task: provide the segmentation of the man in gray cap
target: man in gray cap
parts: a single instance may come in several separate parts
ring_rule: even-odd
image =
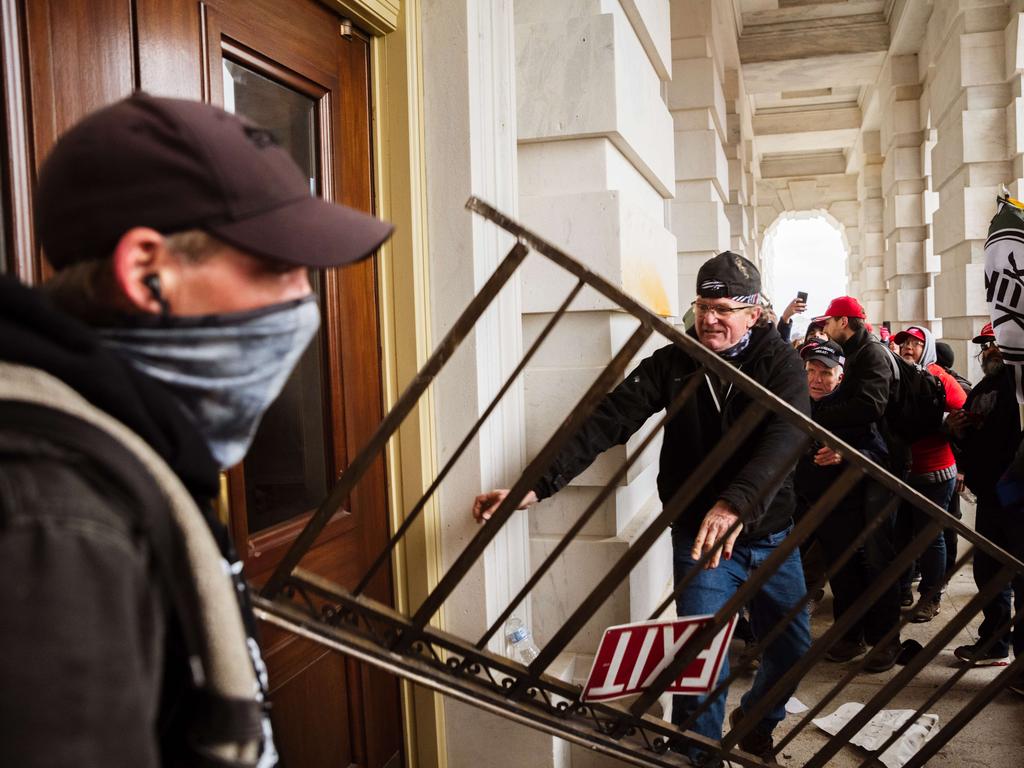
[[[265,671],[256,646],[241,567],[209,503],[218,491],[218,472],[244,457],[262,415],[278,394],[320,323],[306,268],[342,265],[369,256],[392,230],[371,216],[311,197],[306,177],[268,132],[207,104],[137,95],[90,115],[63,135],[40,169],[35,210],[39,239],[56,275],[40,291],[0,278],[0,581],[0,718],[6,729],[0,744],[0,766],[272,766],[277,760],[264,701]]]
[[[697,559],[724,540],[724,544],[677,599],[677,616],[712,614],[719,610],[791,530],[795,500],[792,482],[793,448],[803,440],[801,433],[776,416],[768,416],[674,521],[672,538],[676,581],[682,580],[695,567]],[[666,503],[750,404],[749,396],[700,368],[682,349],[671,343],[641,362],[603,402],[556,458],[551,467],[520,505],[524,508],[559,491],[606,449],[625,442],[654,414],[666,408],[694,375],[703,377],[696,394],[665,427],[658,477],[659,497]],[[688,334],[797,409],[809,413],[807,382],[801,359],[762,315],[760,274],[754,264],[733,252],[724,252],[704,263],[697,276],[697,297],[693,304],[695,323]],[[734,725],[806,651],[811,641],[807,614],[803,610],[766,649],[752,687],[730,718]],[[798,551],[793,552],[749,604],[753,634],[763,637],[806,592]],[[770,760],[773,744],[771,732],[785,716],[787,692],[739,745],[745,750]],[[696,719],[692,729],[706,737],[721,739],[726,700],[722,694]],[[486,520],[509,492],[497,490],[477,496],[472,512],[478,521]],[[681,725],[705,697],[676,695],[673,704],[673,721]],[[695,749],[690,757],[713,766],[718,760]],[[729,674],[727,662],[721,670],[721,680]]]

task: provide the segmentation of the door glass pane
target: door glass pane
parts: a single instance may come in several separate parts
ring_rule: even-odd
[[[244,463],[244,473],[248,529],[251,534],[315,508],[327,493],[326,421],[323,388],[324,373],[322,335],[318,333],[279,397],[266,414]],[[313,193],[318,190],[318,137],[316,127],[316,102],[303,94],[281,85],[242,65],[225,59],[223,72],[225,107],[270,130],[306,173]],[[315,291],[322,296],[320,275],[314,273],[310,276]]]
[[[281,145],[286,148],[310,181],[311,192],[316,194],[319,189],[317,158],[318,141],[316,120],[317,102],[312,98],[280,84],[245,66],[225,58],[223,62],[224,97],[226,110],[243,116],[260,126],[269,129]]]

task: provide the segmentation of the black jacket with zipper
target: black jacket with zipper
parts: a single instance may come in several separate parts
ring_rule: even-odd
[[[770,412],[674,522],[675,531],[695,535],[706,513],[721,499],[734,506],[745,524],[740,539],[754,540],[789,526],[795,503],[791,473],[798,455],[794,451],[806,440],[800,431]],[[546,498],[565,486],[607,448],[624,443],[653,415],[666,408],[693,375],[700,375],[696,361],[675,345],[666,345],[641,362],[601,403],[580,430],[569,441],[534,489],[539,498]],[[718,382],[712,373],[700,384],[694,396],[666,426],[660,457],[658,488],[662,503],[667,502],[749,406],[751,399],[736,387]],[[809,414],[809,397],[802,362],[794,349],[783,341],[773,326],[753,328],[750,344],[733,363],[754,380],[804,414]]]
[[[182,625],[163,584],[144,518],[167,513],[153,502],[158,488],[135,494],[135,486],[150,481],[100,459],[101,444],[73,440],[59,428],[47,433],[26,430],[20,420],[0,417],[0,579],[9,586],[0,595],[0,719],[8,726],[0,747],[0,765],[41,766],[65,765],[145,768],[213,765],[192,750],[189,730],[203,701],[194,697]],[[101,344],[93,330],[51,306],[39,292],[0,276],[0,363],[41,371],[69,386],[75,393],[140,436],[173,471],[196,502],[224,555],[235,560],[227,534],[208,503],[218,490],[218,468],[198,431],[163,385],[135,371]]]
[[[881,427],[890,397],[892,382],[892,371],[886,356],[891,353],[877,342],[862,328],[842,345],[846,361],[844,368],[844,378],[834,398],[815,409],[815,421],[832,432],[846,428],[862,428],[873,423]]]

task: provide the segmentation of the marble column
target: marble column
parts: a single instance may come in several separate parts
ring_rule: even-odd
[[[729,160],[726,153],[728,123],[725,92],[723,86],[724,69],[715,55],[712,16],[715,10],[711,0],[675,0],[672,4],[673,40],[673,75],[668,101],[675,127],[675,200],[672,207],[672,228],[678,239],[679,296],[684,305],[694,298],[696,274],[701,264],[716,253],[729,248],[733,235],[726,207],[730,201]]]
[[[663,316],[676,317],[680,314],[676,272],[676,240],[667,227],[667,204],[674,192],[672,121],[662,95],[672,68],[668,2],[639,2],[515,0],[519,206],[522,221]],[[525,373],[527,456],[537,452],[632,331],[636,322],[594,292],[584,291],[555,330]],[[542,645],[629,546],[630,537],[659,510],[656,489],[657,445],[636,459],[626,479],[534,592],[533,611],[535,634]],[[592,654],[605,627],[645,617],[672,581],[667,536],[568,646],[564,674],[572,677],[575,654]],[[566,488],[530,512],[532,562],[540,562],[647,433],[643,429],[624,446],[609,450]],[[522,329],[526,345],[536,337],[575,282],[565,272],[533,255],[524,266]],[[573,746],[573,765],[590,765],[594,759]],[[653,338],[642,355],[663,343]],[[581,663],[575,673],[585,676],[590,667]]]
[[[440,339],[512,245],[508,236],[463,210],[466,197],[475,193],[514,215],[517,208],[514,29],[512,0],[436,0],[422,5],[423,68],[432,75],[423,80],[432,338]],[[477,326],[432,388],[436,417],[437,466],[444,463],[522,355],[520,293],[514,282]],[[448,567],[478,530],[467,511],[472,499],[482,488],[505,487],[519,474],[525,457],[523,389],[516,386],[505,398],[439,491],[441,539],[438,543],[444,568]],[[479,636],[524,583],[529,567],[529,541],[526,517],[521,514],[507,524],[437,617],[442,627],[465,638]],[[495,768],[522,764],[522,749],[527,749],[540,767],[558,764],[551,737],[507,721],[450,698],[438,697],[437,749],[445,754],[438,759],[452,768],[478,765],[482,753]],[[501,652],[504,644],[498,639],[489,649]],[[416,697],[433,695],[423,689],[416,689]]]
[[[1011,162],[1011,180],[1008,184],[1012,197],[1019,200],[1024,193],[1024,11],[1024,0],[1018,0],[1010,5],[1012,12],[1004,36],[1006,74],[1011,93],[1006,112],[1008,158]]]
[[[1012,90],[1006,79],[1006,37],[1011,18],[1004,2],[952,0],[936,5],[928,24],[924,62],[931,70],[927,86],[931,124],[937,128],[937,140],[931,155],[932,183],[940,201],[933,220],[934,251],[941,259],[941,271],[935,279],[935,312],[943,320],[943,334],[969,378],[981,378],[969,341],[988,319],[984,291],[984,244],[990,219],[995,214],[995,199],[1002,184],[1013,180],[1013,170],[1007,150],[1007,106],[1011,104]]]
[[[919,106],[921,93],[917,55],[890,56],[880,80],[884,91],[880,137],[884,159],[882,167],[882,189],[884,196],[883,231],[885,236],[884,275],[888,287],[882,319],[891,321],[894,330],[913,324],[922,325],[931,329],[934,317],[932,279],[929,268],[926,244],[928,233],[925,218],[925,180],[922,165],[922,148],[924,140]]]
[[[879,323],[884,319],[886,288],[884,273],[885,247],[884,222],[884,199],[882,191],[882,176],[883,158],[881,154],[881,139],[879,131],[863,131],[859,139],[859,150],[863,159],[857,183],[859,245],[857,262],[860,266],[857,286],[859,291],[858,297],[864,306],[869,322]]]
[[[725,72],[726,134],[723,149],[727,160],[728,196],[725,211],[730,227],[730,249],[758,263],[756,204],[756,193],[751,166],[752,162],[751,119],[748,100],[744,91],[741,71],[730,69]]]

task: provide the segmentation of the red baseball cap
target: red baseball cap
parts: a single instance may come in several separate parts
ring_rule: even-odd
[[[972,342],[976,344],[982,344],[995,341],[995,337],[993,327],[991,321],[990,323],[985,324],[979,334],[972,339]]]
[[[370,256],[391,234],[393,227],[369,214],[312,196],[309,180],[271,133],[215,106],[193,101],[154,97],[141,92],[88,115],[61,138],[41,167],[36,196],[36,224],[45,253],[56,270],[83,260],[108,257],[121,236],[132,227],[148,226],[164,234],[199,228],[241,250],[282,262],[316,268],[338,266]]]
[[[911,326],[906,329],[897,333],[894,337],[894,341],[898,344],[902,344],[906,339],[911,337],[917,339],[923,343],[926,342],[926,335],[922,329],[916,326]]]
[[[854,317],[864,319],[866,315],[865,311],[857,299],[849,296],[842,296],[832,300],[824,314],[814,319],[815,323],[822,322],[830,318],[839,317]]]

